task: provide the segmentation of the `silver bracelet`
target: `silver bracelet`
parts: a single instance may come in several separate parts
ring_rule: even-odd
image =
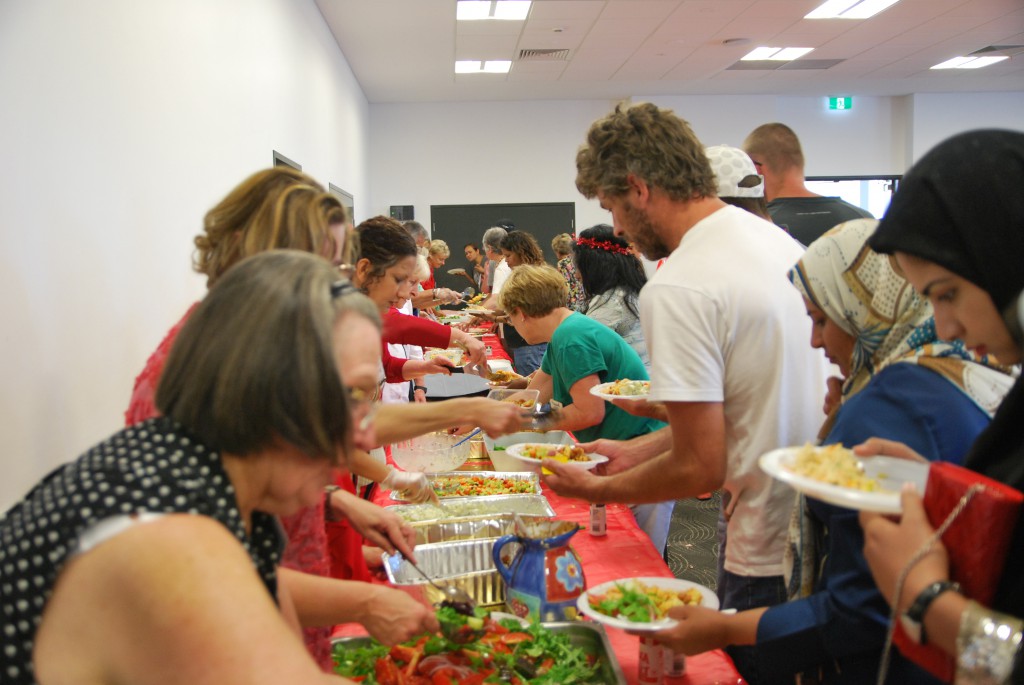
[[[1024,621],[990,610],[973,601],[969,601],[962,614],[957,637],[957,672],[955,682],[959,685],[997,685],[1009,682],[1016,656],[1022,641]]]

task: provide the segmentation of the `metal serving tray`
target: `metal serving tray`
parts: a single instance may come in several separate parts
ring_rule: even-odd
[[[499,537],[514,533],[515,514],[506,513],[483,516],[473,516],[453,519],[421,522],[410,524],[416,533],[416,545]],[[548,515],[540,516],[523,515],[522,519],[528,523],[538,519],[547,520]]]
[[[606,684],[611,685],[623,685],[627,682],[621,667],[612,648],[604,627],[600,624],[585,622],[544,622],[543,626],[552,632],[566,634],[574,646],[582,648],[586,653],[597,655],[601,666],[594,679],[588,681],[588,685]],[[340,645],[345,649],[355,649],[369,646],[373,642],[369,636],[356,637],[336,638],[332,641],[334,645]]]
[[[437,478],[460,477],[473,478],[478,477],[528,481],[532,486],[532,492],[537,493],[541,492],[538,474],[527,472],[472,471],[474,472],[460,472],[426,473],[427,478],[432,484]],[[401,491],[391,490],[390,498],[395,501],[405,501]],[[468,497],[447,497],[441,496],[442,499],[465,499]],[[508,497],[514,495],[489,495],[488,497]]]
[[[456,521],[490,515],[513,514],[553,517],[555,512],[544,495],[534,495],[503,495],[455,498],[445,499],[441,507],[430,503],[389,505],[385,508],[411,523],[434,521]]]
[[[480,605],[493,607],[504,604],[505,596],[504,582],[495,567],[492,555],[492,550],[496,537],[475,540],[437,543],[417,546],[415,552],[419,568],[428,576],[435,581],[464,590]],[[447,598],[431,584],[401,554],[389,555],[385,553],[382,557],[388,580],[395,586],[409,593],[416,599],[428,605],[434,605]],[[511,560],[519,543],[510,543],[503,552]]]

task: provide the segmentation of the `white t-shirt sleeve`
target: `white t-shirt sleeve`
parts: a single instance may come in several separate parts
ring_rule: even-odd
[[[492,294],[496,294],[500,293],[501,288],[511,273],[511,269],[505,260],[502,260],[495,269],[494,280],[492,288]]]
[[[704,294],[687,287],[665,284],[649,283],[643,291],[640,302],[642,323],[651,359],[651,399],[659,401],[704,402],[720,402],[724,400],[726,332],[723,317],[712,300]]]

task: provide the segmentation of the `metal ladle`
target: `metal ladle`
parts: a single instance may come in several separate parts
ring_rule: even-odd
[[[416,564],[406,557],[406,561],[426,580],[446,598],[441,603],[442,606],[449,606],[459,613],[468,616],[475,616],[474,610],[476,605],[475,601],[465,590],[449,585],[442,586],[429,576]]]

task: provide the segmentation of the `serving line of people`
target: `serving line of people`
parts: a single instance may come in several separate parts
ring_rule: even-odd
[[[878,658],[882,599],[892,599],[897,575],[931,531],[916,495],[906,492],[901,522],[863,514],[865,554],[851,513],[817,504],[797,508],[796,531],[826,525],[828,561],[816,577],[798,573],[791,603],[782,576],[793,493],[760,472],[755,459],[772,448],[815,440],[865,442],[857,451],[956,460],[1016,487],[1024,487],[1020,441],[1021,381],[1017,379],[989,428],[982,430],[1013,377],[985,353],[1007,364],[1021,361],[1020,344],[1001,316],[1022,292],[1024,202],[1015,191],[1024,180],[1024,133],[973,131],[941,144],[908,173],[877,233],[867,221],[840,227],[806,251],[776,226],[720,200],[709,158],[687,124],[667,110],[644,104],[618,108],[593,125],[577,157],[577,186],[612,212],[615,236],[623,237],[650,259],[666,259],[639,296],[639,315],[652,370],[651,403],[604,405],[588,392],[603,373],[641,377],[647,372],[636,351],[611,329],[567,309],[565,280],[551,267],[521,264],[495,281],[495,299],[529,344],[550,344],[531,385],[566,405],[564,420],[610,460],[605,476],[549,461],[545,485],[561,495],[597,502],[655,503],[723,488],[723,539],[718,588],[723,607],[741,610],[735,617],[684,607],[671,612],[681,623],[656,637],[688,654],[727,645],[743,675],[753,684],[801,674],[830,682],[861,682]],[[496,436],[522,427],[518,406],[479,398],[379,406],[381,383],[449,372],[448,364],[391,357],[387,343],[464,347],[471,360],[484,362],[483,344],[461,331],[394,311],[414,294],[417,247],[405,226],[378,216],[349,231],[342,205],[306,174],[280,167],[250,176],[209,212],[197,244],[196,268],[208,278],[209,293],[168,334],[137,381],[125,429],[49,475],[0,519],[0,557],[5,637],[0,666],[6,682],[304,682],[326,677],[325,626],[354,620],[387,644],[439,627],[433,613],[400,591],[351,579],[366,573],[362,541],[414,558],[411,530],[395,516],[357,496],[349,471],[427,499],[433,493],[422,474],[403,474],[366,454],[370,448],[442,428],[472,425]],[[1019,525],[992,611],[949,591],[947,560],[940,545],[914,569],[896,602],[901,612],[932,591],[923,622],[930,640],[958,658],[961,675],[982,682],[1019,682],[1024,590]],[[827,365],[821,347],[846,375],[836,410],[821,428]],[[515,231],[483,240],[490,256],[511,235],[505,260],[530,247]],[[347,548],[328,543],[325,519],[345,518],[352,527]],[[912,664],[896,660],[889,682],[929,682]],[[799,544],[796,569],[814,568],[812,546]],[[881,592],[868,579],[865,557]]]
[[[377,638],[390,644],[437,627],[433,614],[400,591],[330,578],[324,518],[345,517],[370,543],[414,557],[411,530],[397,517],[343,490],[324,488],[334,465],[350,467],[365,448],[464,423],[481,426],[493,436],[520,429],[522,423],[516,407],[478,397],[428,405],[378,408],[374,402],[383,377],[380,311],[397,299],[396,263],[382,266],[396,251],[374,250],[388,241],[361,240],[368,255],[351,254],[342,206],[307,175],[278,167],[247,178],[207,215],[204,233],[197,237],[197,269],[208,276],[211,292],[173,328],[138,379],[127,419],[134,425],[48,478],[0,520],[4,604],[6,631],[2,670],[12,683],[51,682],[55,672],[34,673],[33,664],[59,664],[62,677],[72,668],[94,681],[307,681],[312,660],[298,659],[285,638],[280,649],[263,649],[284,625],[326,627],[344,621],[359,621]],[[328,668],[326,629],[305,637],[321,668]],[[445,345],[455,339],[482,356],[482,345],[463,333],[442,327]],[[345,268],[376,301],[345,281],[325,259],[354,264]],[[390,482],[415,490],[423,474],[403,474]],[[274,519],[284,521],[290,541],[286,553]],[[245,573],[271,594],[254,598]],[[98,649],[81,631],[110,642]],[[419,366],[422,372],[445,371],[444,364]],[[225,530],[239,550],[223,549]],[[189,414],[178,414],[169,402],[185,403]],[[344,372],[345,388],[335,393],[339,369]],[[352,577],[365,561],[353,554]],[[284,247],[303,251],[282,256],[272,250]],[[192,665],[218,665],[200,675]],[[102,587],[125,591],[113,599]],[[127,554],[133,563],[115,566]]]

